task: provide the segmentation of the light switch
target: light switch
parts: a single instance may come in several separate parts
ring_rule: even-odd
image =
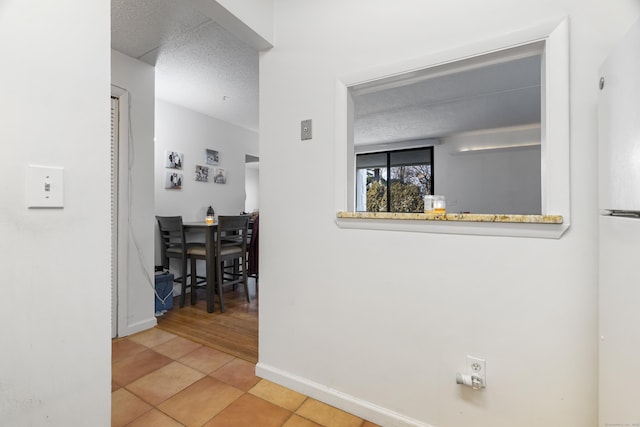
[[[301,121],[301,140],[307,140],[312,139],[312,121],[313,120],[310,119]]]
[[[49,167],[28,165],[27,194],[27,206],[30,208],[63,208],[63,168],[59,167]]]

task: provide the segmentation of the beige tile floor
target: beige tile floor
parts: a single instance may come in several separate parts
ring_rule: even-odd
[[[218,427],[318,427],[376,427],[372,423],[256,376],[253,364],[156,328],[129,337],[112,340],[112,427],[168,427],[191,426]]]

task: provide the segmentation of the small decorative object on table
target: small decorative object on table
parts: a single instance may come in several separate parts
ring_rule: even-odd
[[[209,206],[207,210],[206,218],[205,220],[206,224],[210,225],[214,223],[214,211],[212,207],[213,206]]]
[[[434,214],[446,214],[446,205],[445,196],[439,195],[428,195],[424,197],[424,212]]]

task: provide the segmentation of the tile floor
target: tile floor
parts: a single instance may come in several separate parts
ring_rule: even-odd
[[[335,427],[375,427],[375,424],[255,376],[254,364],[155,328],[129,337],[112,340],[112,427],[177,427],[181,426],[230,427],[312,427],[316,426]]]

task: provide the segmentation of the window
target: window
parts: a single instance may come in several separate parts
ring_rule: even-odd
[[[424,195],[432,194],[433,184],[433,147],[415,149],[378,152],[360,154],[356,155],[356,210],[372,212],[403,212],[407,213],[424,211]]]
[[[559,238],[571,225],[570,201],[569,121],[569,23],[567,18],[554,18],[526,28],[490,38],[429,53],[425,56],[343,75],[336,80],[335,207],[339,215],[336,222],[339,227],[384,230]],[[517,144],[502,143],[499,147],[490,140],[481,150],[471,151],[462,146],[450,156],[457,156],[467,162],[488,153],[487,148],[509,154],[526,150],[539,152],[535,182],[539,183],[540,195],[535,208],[539,215],[561,215],[563,223],[541,227],[537,224],[502,224],[476,221],[473,225],[455,224],[444,221],[378,221],[379,217],[374,215],[352,216],[347,214],[357,212],[356,181],[356,159],[360,153],[415,148],[418,141],[425,148],[424,139],[435,139],[434,161],[438,166],[433,177],[435,185],[432,191],[447,196],[447,206],[455,212],[476,211],[475,207],[466,209],[466,198],[456,196],[446,186],[451,180],[439,175],[450,173],[468,172],[466,167],[448,167],[442,156],[437,155],[451,133],[436,132],[432,138],[413,136],[408,140],[394,135],[385,135],[377,120],[362,122],[364,115],[385,109],[390,113],[398,113],[387,108],[393,97],[385,96],[379,104],[372,103],[369,110],[362,109],[357,97],[383,89],[403,86],[409,91],[407,83],[414,77],[421,77],[424,71],[432,71],[435,79],[444,70],[471,70],[482,64],[490,66],[493,58],[498,63],[504,63],[502,53],[515,60],[538,55],[540,66],[540,124],[519,125],[508,128],[519,131]],[[456,136],[460,145],[470,134],[470,129],[459,129]],[[470,189],[470,193],[485,200],[483,189],[491,186],[478,189]],[[376,136],[376,140],[367,140],[358,129],[364,129]],[[509,125],[496,124],[491,128],[500,131]],[[529,141],[530,133],[538,133],[537,141]],[[497,171],[492,165],[483,169],[482,176],[486,175],[484,171]],[[476,128],[475,133],[483,136],[487,129]],[[509,209],[512,213],[524,211],[521,207]],[[510,178],[502,178],[501,183],[511,183]],[[492,213],[501,213],[494,207]],[[464,180],[473,183],[475,178]],[[439,117],[447,116],[445,111]]]
[[[542,167],[541,163],[542,77],[544,42],[537,41],[523,45],[367,82],[350,87],[354,108],[353,141],[356,158],[361,147],[367,147],[365,152],[406,149],[408,143],[434,141],[433,156],[439,166],[434,176],[438,183],[433,192],[447,197],[454,211],[484,214],[541,214]],[[395,193],[403,193],[413,187],[402,184],[402,178],[389,175],[388,197],[373,201],[367,196],[367,207],[356,205],[356,211],[399,212],[418,212],[418,207],[408,199],[411,195],[393,197]],[[387,177],[368,187],[368,191],[380,191]],[[384,149],[374,149],[384,143]]]

